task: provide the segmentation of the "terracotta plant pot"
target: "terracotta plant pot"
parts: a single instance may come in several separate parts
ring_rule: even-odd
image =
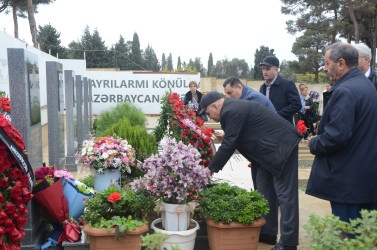
[[[114,238],[115,233],[115,229],[113,228],[109,231],[105,228],[96,228],[90,227],[85,224],[84,227],[84,232],[91,237],[89,238],[90,246],[90,250],[102,250],[113,249],[111,250],[117,249],[140,250],[142,241],[141,236],[143,233],[148,231],[148,225],[144,224],[143,226],[137,227],[134,231],[127,232],[126,241],[122,240],[118,240]]]
[[[212,219],[206,218],[207,226],[209,249],[212,250],[226,250],[249,249],[257,249],[258,245],[259,238],[261,226],[263,226],[266,222],[264,218],[262,218],[249,225],[245,225],[241,223],[232,222],[229,224],[218,223],[214,223]]]

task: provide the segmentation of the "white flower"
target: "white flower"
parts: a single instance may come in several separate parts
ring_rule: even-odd
[[[93,147],[90,146],[87,150],[89,152],[93,151]]]
[[[83,147],[81,155],[84,156],[86,155],[86,149],[84,148]]]
[[[102,159],[106,159],[110,156],[106,153],[103,153],[101,157]]]

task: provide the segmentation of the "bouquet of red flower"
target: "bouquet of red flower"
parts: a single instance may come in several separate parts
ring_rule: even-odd
[[[299,120],[297,124],[298,132],[303,135],[304,135],[307,129],[303,120]]]
[[[25,148],[23,140],[20,134],[11,124],[9,120],[4,117],[3,112],[0,112],[0,249],[20,249],[20,240],[24,237],[25,233],[23,227],[26,223],[28,219],[26,215],[28,211],[27,204],[32,196],[29,190],[30,189],[33,177],[31,172],[28,177],[21,168],[19,160],[21,157],[25,166],[29,166],[26,157],[22,152]],[[9,98],[0,98],[0,111],[4,111],[9,114],[10,112]],[[19,158],[14,157],[15,151]]]
[[[190,110],[188,106],[184,105],[177,93],[173,93],[163,97],[163,112],[166,112],[169,116],[168,125],[169,135],[177,140],[182,142],[187,145],[191,144],[198,149],[202,159],[202,165],[207,166],[212,159],[216,149],[211,139],[212,134],[214,133],[214,129],[211,129],[204,126],[204,121],[201,117],[197,116],[195,110]],[[160,128],[156,128],[157,133],[161,133]],[[165,118],[163,113],[162,115],[160,119],[164,120]],[[163,128],[163,133],[166,133],[166,128]],[[156,135],[158,141],[158,136]]]

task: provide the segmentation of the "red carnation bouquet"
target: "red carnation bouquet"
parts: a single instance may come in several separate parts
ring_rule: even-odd
[[[299,120],[296,126],[297,126],[298,130],[299,133],[303,135],[306,133],[307,129],[303,120]]]
[[[26,223],[28,219],[26,215],[28,211],[27,204],[32,197],[30,190],[30,180],[28,176],[23,173],[17,160],[9,149],[4,141],[0,139],[0,249],[20,249],[21,245],[20,240],[24,237],[25,233],[23,227]],[[24,150],[25,146],[22,138],[19,132],[13,127],[8,119],[7,120],[0,111],[0,128],[2,133],[3,133],[12,140],[11,144],[15,143],[20,150]],[[4,111],[10,114],[10,103],[8,98],[2,97],[4,98],[0,98],[0,108]],[[0,138],[5,140],[4,137]]]
[[[215,129],[204,126],[204,121],[201,117],[197,116],[195,111],[189,109],[188,106],[184,105],[177,93],[173,93],[168,95],[168,101],[173,111],[173,115],[170,118],[171,129],[173,130],[173,137],[179,137],[175,140],[180,140],[187,145],[190,144],[197,148],[201,155],[202,161],[202,166],[207,166],[211,161],[216,150],[214,145],[211,139],[212,133],[213,135]]]

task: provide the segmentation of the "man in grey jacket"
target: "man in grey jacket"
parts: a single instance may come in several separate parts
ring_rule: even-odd
[[[219,92],[213,91],[203,96],[200,105],[201,109],[200,114],[206,113],[208,117],[221,124],[221,126],[225,133],[224,139],[219,149],[210,163],[208,167],[211,172],[217,172],[221,170],[232,155],[236,149],[249,161],[260,166],[257,174],[258,190],[269,202],[271,207],[276,207],[279,200],[281,211],[280,225],[281,229],[281,237],[277,245],[272,249],[297,249],[298,241],[299,224],[298,201],[298,144],[302,137],[292,125],[286,120],[264,106],[256,102],[231,98],[224,100]],[[277,226],[278,215],[277,211],[273,211],[265,216],[266,222],[261,231],[271,235],[277,232]]]
[[[377,77],[376,73],[370,66],[370,61],[372,56],[371,54],[371,50],[364,44],[354,44],[353,46],[357,49],[359,57],[358,58],[358,65],[360,69],[371,82],[377,90]]]

